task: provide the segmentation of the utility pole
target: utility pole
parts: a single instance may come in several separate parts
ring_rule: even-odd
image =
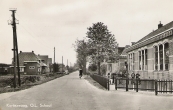
[[[67,60],[67,67],[68,65],[68,58]]]
[[[62,57],[62,73],[63,71],[63,55]]]
[[[16,9],[10,9],[11,12],[12,10],[12,21],[8,24],[11,24],[13,29],[13,50],[12,48],[14,56],[13,58],[14,72],[14,88],[16,88],[16,63],[17,61],[17,65],[18,77],[18,82],[19,86],[21,86],[20,73],[19,64],[18,49],[17,35],[16,28],[16,24],[19,24],[15,22],[17,21],[16,20],[15,15]],[[17,56],[17,60],[16,62],[16,58]]]
[[[55,46],[54,49],[54,57],[53,70],[54,74],[57,70],[56,70],[55,57]]]
[[[55,46],[54,48],[54,65],[55,63]]]

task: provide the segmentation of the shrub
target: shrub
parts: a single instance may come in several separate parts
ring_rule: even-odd
[[[88,69],[92,71],[96,71],[97,69],[97,65],[95,64],[90,64],[88,68]]]

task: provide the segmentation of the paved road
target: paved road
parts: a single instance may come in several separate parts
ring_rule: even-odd
[[[74,72],[74,73],[62,77],[46,83],[41,85],[35,86],[29,89],[16,92],[1,94],[0,95],[0,110],[55,110],[173,110],[173,96],[155,96],[154,93],[141,93],[143,92],[138,93],[132,92],[116,91],[115,90],[109,91],[99,89],[93,86],[87,81],[84,79],[79,79],[78,76],[78,72]]]

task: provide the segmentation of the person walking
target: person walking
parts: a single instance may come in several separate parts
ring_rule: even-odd
[[[79,69],[79,75],[80,79],[81,79],[83,71],[81,70],[83,69]]]

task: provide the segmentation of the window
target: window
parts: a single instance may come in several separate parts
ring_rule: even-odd
[[[134,53],[130,53],[128,59],[129,57],[129,70],[134,70]]]
[[[144,70],[144,50],[142,50],[142,70]]]
[[[20,67],[20,72],[24,72],[24,68],[22,67]]]
[[[168,67],[169,63],[169,45],[170,44],[166,43],[164,45],[165,49],[164,50],[164,54],[165,58],[164,56],[165,60],[165,64],[164,67],[165,65],[165,70],[169,70],[169,65]]]
[[[158,48],[159,47],[155,46],[155,70],[158,70]]]
[[[149,64],[148,63],[148,59],[147,61],[148,57],[147,54],[148,56],[147,50],[146,48],[145,53],[145,65]]]
[[[142,70],[142,66],[141,68],[142,65],[141,56],[141,51],[139,51],[139,70]]]
[[[160,64],[160,70],[163,70],[163,45],[159,45],[159,54],[160,60],[159,58]]]
[[[147,54],[147,49],[146,49],[139,51],[139,70],[146,70],[147,68],[147,62],[148,64],[147,60],[147,56],[148,52]]]
[[[166,44],[162,44],[158,46],[155,46],[155,70],[169,70],[169,43],[164,43]]]
[[[35,69],[35,66],[29,66],[29,69]]]

